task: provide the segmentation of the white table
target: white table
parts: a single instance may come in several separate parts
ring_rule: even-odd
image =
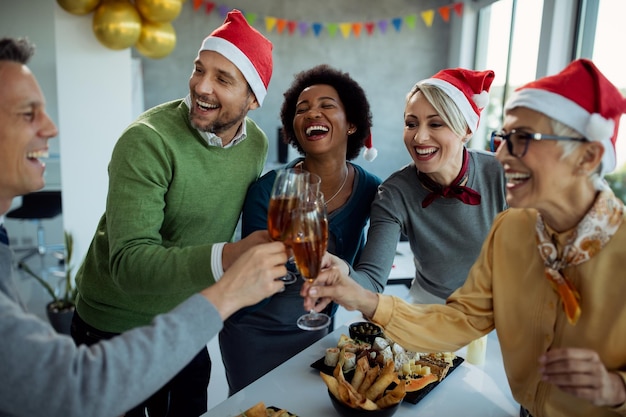
[[[302,417],[313,417],[337,415],[328,397],[327,389],[317,370],[309,366],[324,355],[325,349],[336,345],[341,333],[348,334],[347,326],[342,326],[330,334],[262,377],[241,391],[209,410],[203,417],[234,417],[262,400],[266,406],[274,406],[285,409]],[[504,373],[498,341],[494,331],[488,336],[487,351],[487,359],[483,365],[475,366],[464,362],[417,404],[403,402],[394,417],[411,416],[427,417],[456,416],[470,417],[519,416],[519,406],[513,399]],[[465,347],[456,353],[464,358]]]
[[[409,289],[412,281],[415,276],[415,267],[413,255],[408,241],[400,241],[397,246],[394,260],[388,279],[387,285],[404,285]]]

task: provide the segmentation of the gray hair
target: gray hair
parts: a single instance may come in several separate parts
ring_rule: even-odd
[[[565,136],[577,138],[585,137],[579,133],[579,132],[564,124],[554,119],[550,119],[553,134],[559,136]],[[592,183],[596,190],[601,190],[606,189],[608,185],[601,174],[602,170],[602,161],[593,172],[589,173],[588,178]],[[565,158],[573,152],[585,142],[573,141],[557,141],[557,145],[563,149],[563,153],[561,159]]]
[[[0,61],[9,61],[16,62],[20,64],[26,65],[35,52],[35,46],[26,38],[0,38]]]
[[[408,102],[417,92],[421,91],[425,98],[430,103],[446,125],[459,137],[465,137],[469,130],[469,126],[461,111],[453,99],[448,96],[443,90],[436,86],[425,84],[416,83],[407,95],[406,102]]]

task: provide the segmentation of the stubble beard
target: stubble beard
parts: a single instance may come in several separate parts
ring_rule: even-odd
[[[194,121],[193,114],[193,110],[190,110],[189,115],[189,119],[192,126],[200,131],[205,132],[212,133],[219,136],[233,127],[241,123],[247,115],[247,109],[245,103],[239,110],[237,116],[231,116],[232,113],[226,112],[218,116],[215,121],[205,124],[201,124]]]

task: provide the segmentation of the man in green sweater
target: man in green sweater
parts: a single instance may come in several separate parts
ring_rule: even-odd
[[[188,297],[218,280],[240,254],[253,245],[271,240],[264,230],[236,242],[232,242],[248,186],[258,178],[266,160],[268,141],[264,133],[247,115],[248,111],[260,107],[266,94],[272,71],[272,43],[248,24],[241,12],[232,10],[222,25],[205,38],[195,60],[187,97],[157,106],[145,112],[125,130],[114,148],[109,167],[109,187],[106,208],[84,261],[76,276],[79,295],[72,325],[72,335],[77,344],[92,344],[135,327],[148,324],[156,315],[170,310]],[[160,416],[195,417],[206,411],[211,362],[206,347],[177,375],[149,400],[128,412],[125,416]]]

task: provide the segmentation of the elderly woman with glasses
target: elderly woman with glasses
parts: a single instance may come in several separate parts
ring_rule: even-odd
[[[521,416],[581,416],[589,417],[626,415],[626,280],[623,276],[626,268],[626,228],[624,203],[615,197],[601,177],[616,167],[615,144],[620,116],[626,111],[626,99],[589,60],[580,59],[573,62],[558,74],[540,79],[519,88],[506,104],[503,131],[492,135],[492,142],[507,179],[507,200],[511,208],[498,216],[464,285],[448,298],[446,305],[411,305],[397,298],[369,292],[354,284],[335,267],[320,275],[314,284],[303,287],[305,309],[321,299],[316,310],[332,299],[350,310],[358,310],[384,328],[385,334],[407,348],[416,351],[454,351],[494,329],[498,334],[506,373],[514,398],[522,405]]]

